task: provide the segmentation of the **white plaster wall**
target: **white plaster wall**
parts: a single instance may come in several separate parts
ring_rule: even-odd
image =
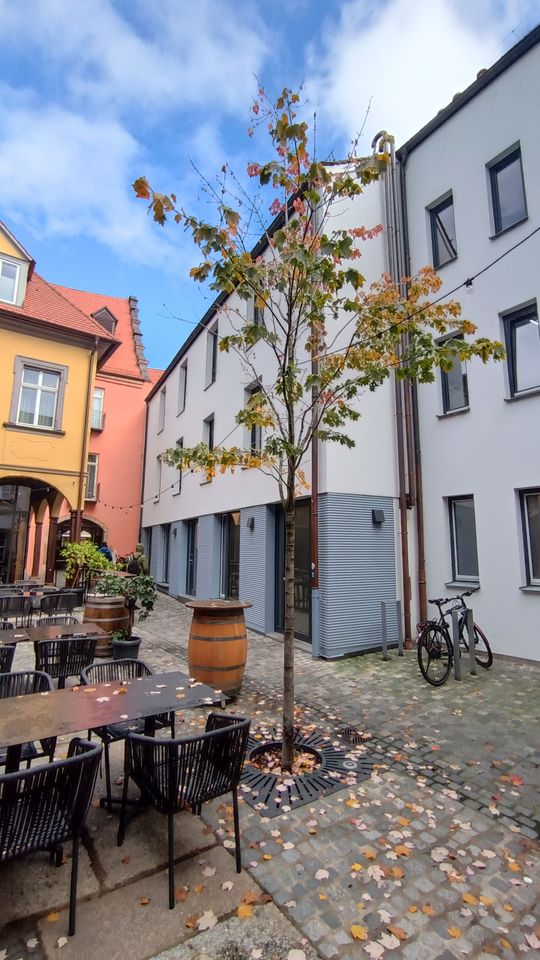
[[[452,577],[446,497],[474,493],[481,589],[472,599],[476,619],[486,630],[496,651],[527,658],[540,659],[540,596],[519,591],[524,582],[523,546],[516,489],[540,485],[540,395],[506,403],[509,394],[506,363],[484,366],[476,360],[468,368],[470,412],[438,420],[443,407],[440,382],[419,387],[423,475],[424,479],[428,597],[453,593],[445,585]],[[540,224],[540,122],[533,91],[540,89],[540,46],[523,57],[412,152],[406,166],[407,196],[412,270],[432,260],[426,207],[451,188],[453,192],[458,258],[440,269],[444,291],[454,288],[510,248]],[[475,281],[470,291],[461,290],[456,296],[462,304],[463,314],[477,324],[479,335],[502,340],[501,313],[540,296],[539,264],[540,238],[537,234]],[[486,164],[516,141],[520,141],[529,219],[493,240]]]

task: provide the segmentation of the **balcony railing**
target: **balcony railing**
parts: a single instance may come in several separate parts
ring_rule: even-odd
[[[91,429],[94,430],[100,431],[104,429],[105,419],[105,413],[101,411],[93,411],[91,415]]]

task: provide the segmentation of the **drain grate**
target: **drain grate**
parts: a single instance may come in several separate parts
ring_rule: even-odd
[[[297,733],[294,740],[296,748],[303,748],[320,756],[320,766],[311,773],[287,777],[285,781],[274,774],[266,773],[251,765],[248,758],[245,766],[241,782],[243,799],[252,807],[269,817],[277,816],[288,810],[307,804],[369,778],[373,768],[373,762],[365,757],[335,746],[331,741],[316,733],[304,736]],[[261,751],[262,743],[251,736],[248,742],[247,757]],[[274,743],[268,743],[269,748]]]
[[[371,739],[371,734],[362,733],[352,726],[344,726],[337,729],[337,734],[355,745],[362,744]]]

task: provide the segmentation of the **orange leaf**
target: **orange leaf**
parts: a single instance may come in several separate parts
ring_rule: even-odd
[[[353,938],[357,940],[364,941],[368,939],[368,932],[366,927],[359,925],[354,924],[350,927],[350,931]]]
[[[460,928],[454,927],[448,927],[448,932],[452,938],[457,939],[459,939],[462,935]]]
[[[513,912],[513,908],[511,904],[507,903],[503,904],[503,909],[508,912]]]
[[[264,855],[263,853],[263,860],[268,861],[272,860],[272,855],[270,854],[265,853]]]
[[[408,912],[414,914],[418,911],[418,907],[415,905],[410,905],[408,908]]]
[[[491,899],[485,896],[481,895],[479,898],[480,902],[485,906],[489,906],[493,905],[494,901]]]
[[[238,918],[247,918],[252,917],[253,913],[253,908],[250,904],[242,903],[238,907],[237,912]]]
[[[401,826],[408,826],[411,822],[409,818],[403,817],[399,817],[398,821]]]
[[[403,941],[407,939],[408,937],[407,933],[401,927],[392,925],[387,925],[387,930],[397,938],[398,940]]]
[[[183,886],[175,889],[175,902],[184,902],[187,898],[189,891],[189,887]]]
[[[368,848],[363,854],[363,856],[367,859],[376,859],[377,855],[375,851],[374,851],[370,848]]]
[[[149,904],[151,902],[151,898],[144,897],[140,897],[142,898],[139,898],[139,903],[141,906],[145,906]]]
[[[186,918],[184,921],[184,924],[187,928],[192,929],[196,927],[198,922],[200,918],[198,914],[194,913]]]
[[[465,893],[462,898],[464,902],[470,905],[477,905],[478,901],[477,897],[474,895],[469,893]]]
[[[51,912],[46,916],[46,920],[49,922],[54,922],[58,921],[60,916],[59,912]]]
[[[407,857],[411,855],[412,852],[410,848],[404,845],[398,845],[394,848],[394,852],[399,856]]]
[[[256,890],[248,890],[241,899],[244,904],[256,904],[262,902],[262,897],[260,892]]]
[[[422,908],[422,912],[426,915],[428,916],[432,916],[434,912],[434,911],[433,907],[429,904],[425,904]]]
[[[396,879],[402,879],[404,876],[404,872],[402,868],[398,867],[392,867],[390,870],[390,874]]]
[[[195,884],[193,887],[193,891],[196,893],[200,893],[205,889],[205,885],[198,883],[200,884]]]
[[[506,938],[502,937],[498,939],[504,949],[508,949],[508,950],[512,949],[510,943]]]

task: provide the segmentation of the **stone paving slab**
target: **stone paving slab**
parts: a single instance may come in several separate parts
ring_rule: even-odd
[[[244,894],[253,887],[253,882],[246,873],[238,875],[235,870],[234,859],[222,847],[205,852],[204,858],[192,858],[176,866],[176,886],[189,885],[190,891],[185,902],[178,902],[173,910],[168,909],[167,871],[162,871],[104,894],[99,899],[79,903],[77,913],[77,933],[58,952],[58,939],[66,935],[67,925],[67,911],[62,911],[58,920],[53,923],[44,919],[39,922],[38,929],[46,960],[56,960],[60,956],[65,960],[144,960],[159,951],[163,951],[193,935],[193,929],[185,926],[185,921],[192,915],[202,916],[205,911],[211,911],[217,918],[230,915],[241,901]],[[227,881],[233,884],[232,890],[222,890],[222,884]],[[194,887],[199,884],[204,887],[200,893],[195,892]],[[210,876],[205,875],[204,870],[216,871]]]
[[[66,844],[64,848],[65,863],[59,869],[51,865],[48,853],[35,853],[21,860],[11,861],[0,866],[0,948],[2,930],[7,923],[27,916],[45,913],[65,907],[69,901],[71,866],[71,844]],[[81,845],[79,853],[79,871],[78,892],[79,898],[99,895],[99,883],[91,866],[89,856]]]
[[[296,929],[273,904],[255,907],[252,918],[246,919],[233,918],[224,921],[212,930],[200,934],[195,938],[158,955],[154,960],[251,960],[258,956],[260,960],[288,960],[291,950],[302,951],[305,960],[316,960],[320,956],[315,949],[309,945]]]

